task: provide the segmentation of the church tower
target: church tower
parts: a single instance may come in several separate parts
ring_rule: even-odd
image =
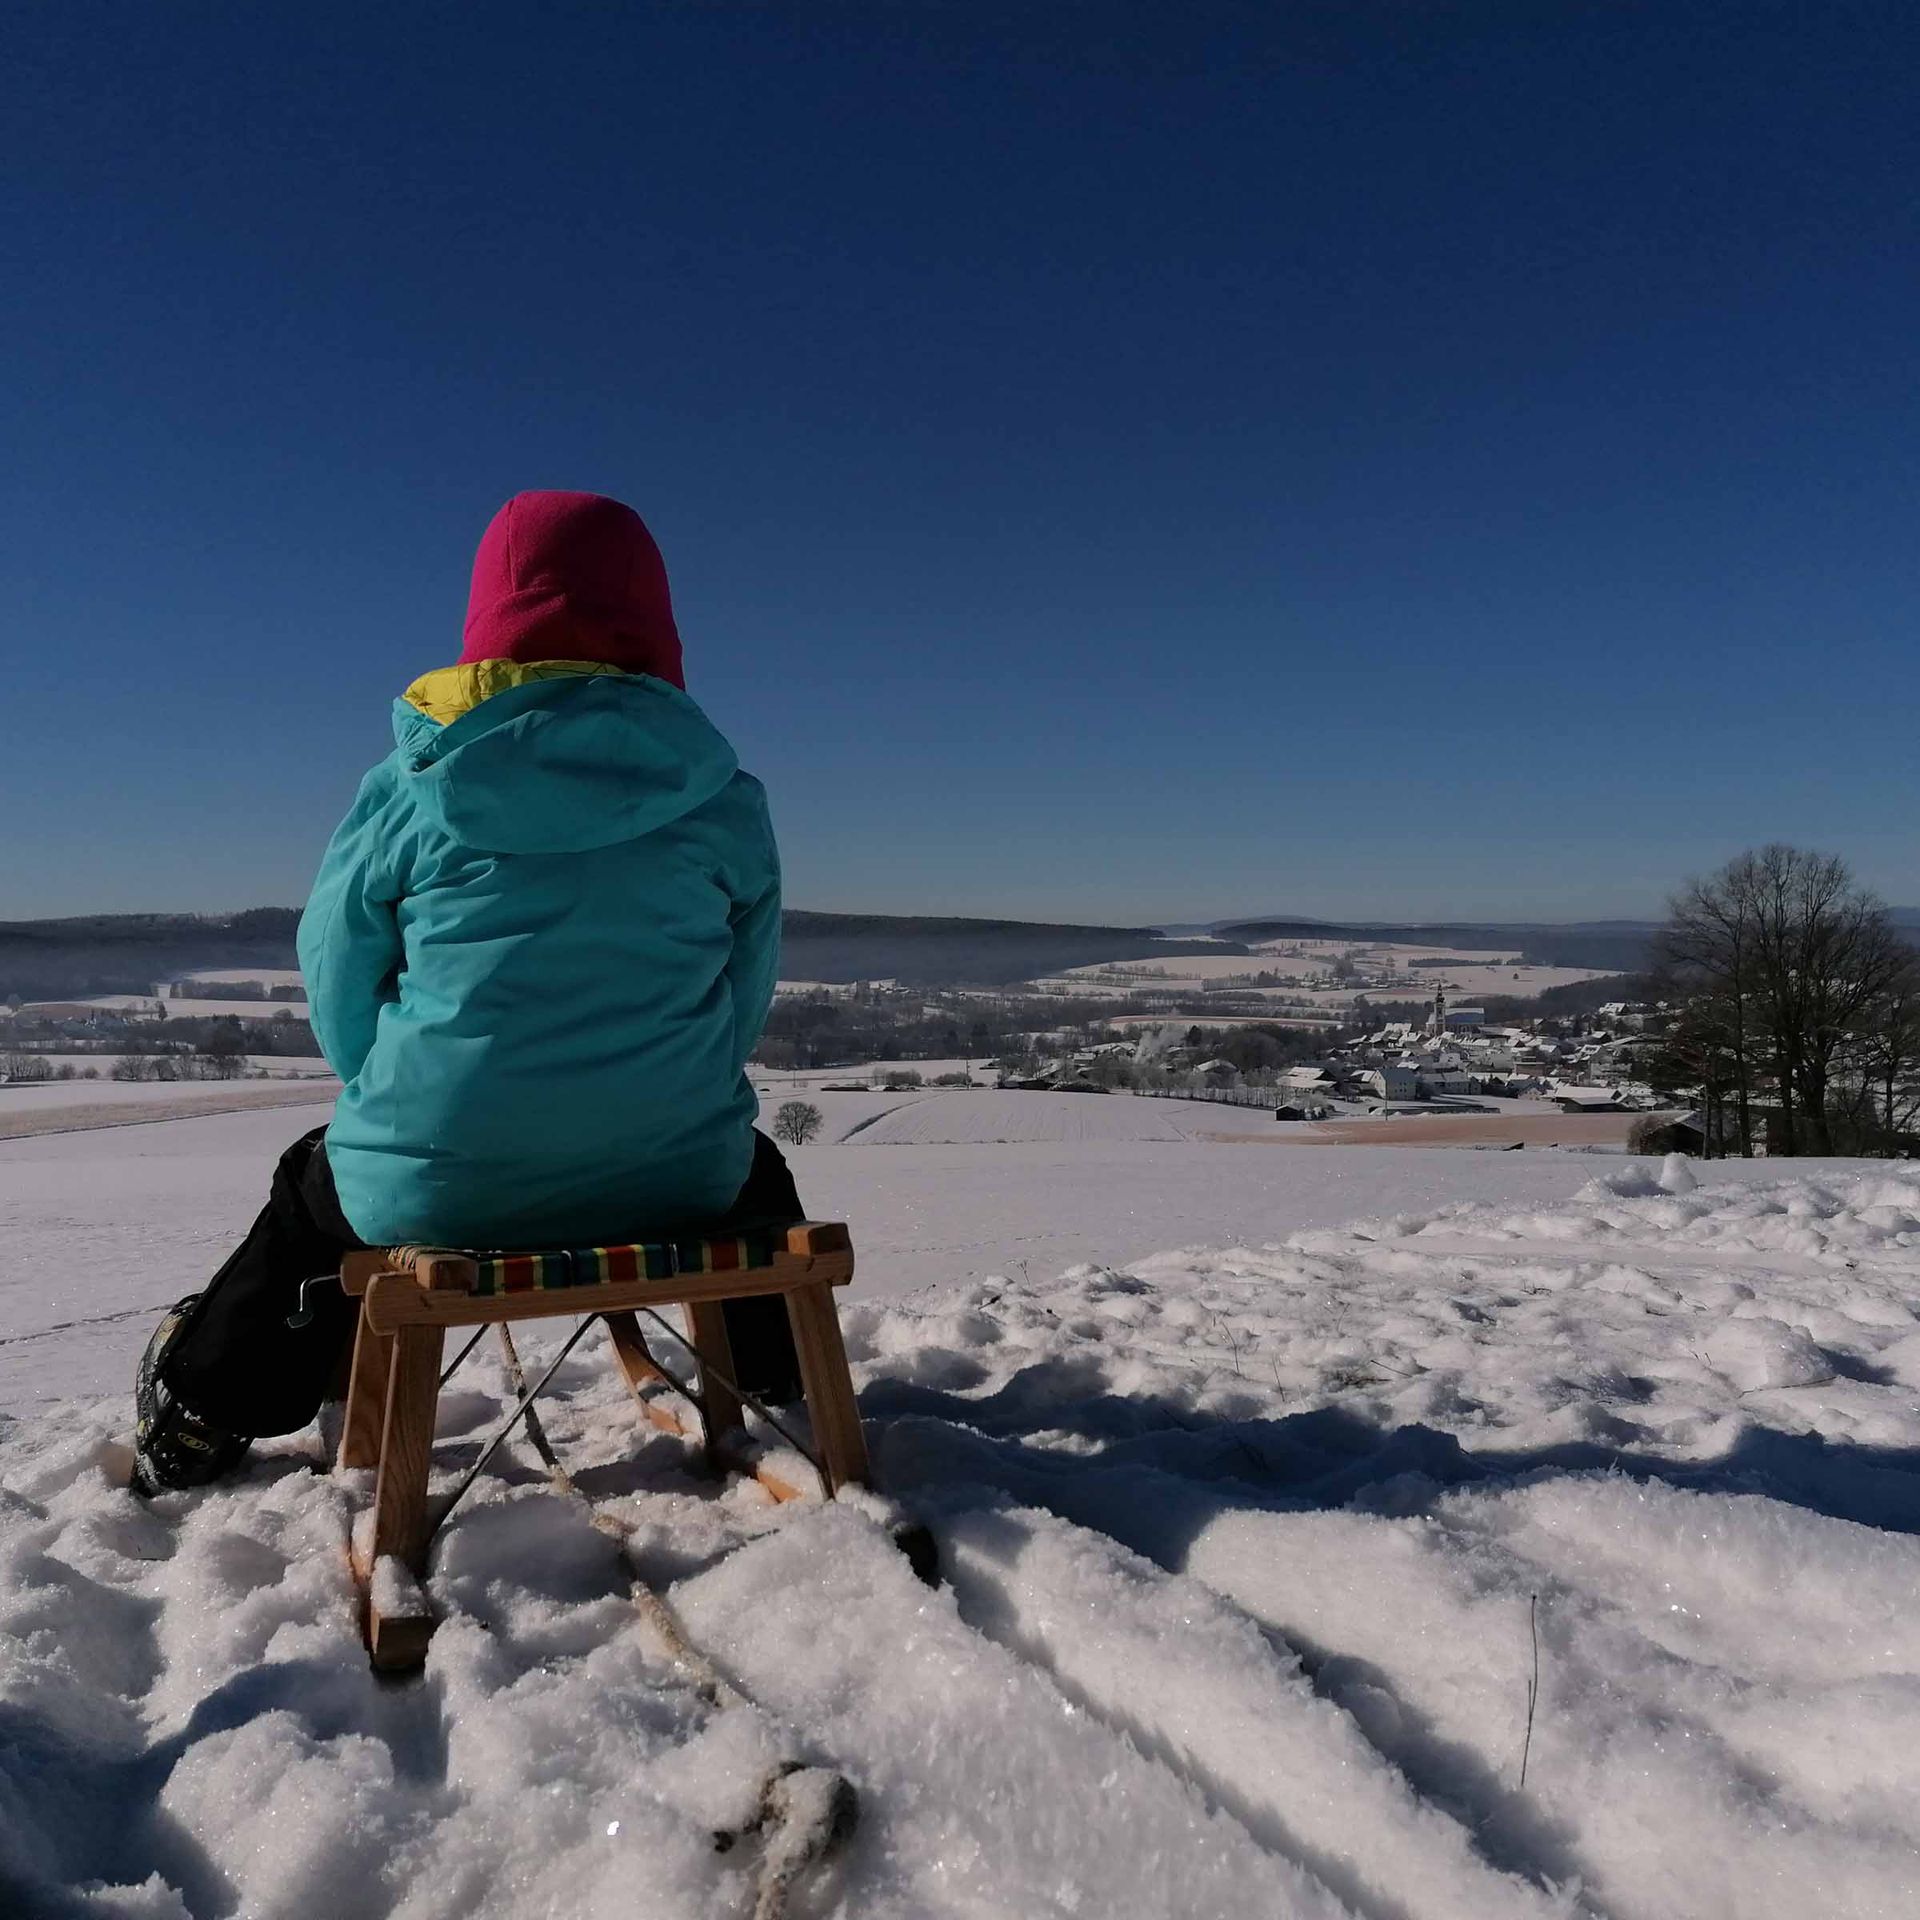
[[[1443,983],[1437,983],[1435,989],[1433,1006],[1426,1025],[1426,1032],[1429,1037],[1438,1039],[1444,1036],[1446,1025],[1446,1004]]]

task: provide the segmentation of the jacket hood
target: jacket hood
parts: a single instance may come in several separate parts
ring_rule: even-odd
[[[494,516],[476,551],[461,660],[468,663],[492,659],[594,661],[653,676],[684,689],[681,642],[674,621],[665,564],[645,523],[630,507],[601,495],[562,491],[530,491],[513,496]]]
[[[466,847],[507,854],[587,851],[635,839],[669,824],[718,795],[739,769],[734,750],[688,695],[656,678],[604,671],[589,663],[557,662],[533,670],[465,665],[424,676],[394,707],[402,782],[424,816]]]

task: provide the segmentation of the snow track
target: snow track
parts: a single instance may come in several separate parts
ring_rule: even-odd
[[[1314,1693],[1296,1654],[1202,1582],[1163,1573],[1106,1537],[1033,1511],[962,1510],[942,1533],[964,1618],[1046,1669],[1065,1695],[1115,1728],[1230,1814],[1264,1846],[1310,1870],[1368,1920],[1409,1920],[1437,1901],[1445,1910],[1525,1920],[1571,1911],[1568,1904],[1489,1867],[1476,1853],[1469,1829],[1422,1802],[1368,1741],[1352,1716]],[[1362,1861],[1353,1860],[1347,1842],[1357,1820],[1379,1837]]]
[[[705,1482],[681,1442],[642,1432],[592,1341],[560,1369],[546,1425],[583,1490],[631,1523],[634,1559],[753,1708],[714,1711],[636,1620],[615,1546],[511,1448],[446,1529],[429,1584],[444,1618],[423,1680],[393,1688],[366,1670],[341,1553],[359,1487],[313,1473],[314,1436],[266,1444],[233,1489],[142,1505],[128,1496],[116,1401],[0,1426],[0,1912],[94,1920],[432,1920],[734,1915],[751,1904],[752,1861],[711,1838],[746,1821],[770,1769],[789,1760],[844,1770],[861,1792],[860,1832],[795,1898],[795,1919],[1023,1920],[1046,1915],[1393,1920],[1860,1920],[1918,1912],[1920,1481],[1920,1177],[1886,1168],[1739,1181],[1627,1163],[1562,1205],[1444,1207],[1290,1239],[849,1304],[847,1333],[887,1495],[774,1509],[755,1486]],[[483,1351],[444,1396],[438,1463],[458,1472],[500,1412],[507,1385]],[[924,1588],[886,1537],[893,1502],[933,1527],[947,1584]],[[1541,1682],[1525,1790],[1518,1784],[1537,1616]]]
[[[854,1756],[864,1795],[876,1806],[914,1809],[909,1829],[893,1836],[908,1883],[896,1897],[859,1908],[872,1914],[1073,1912],[1236,1917],[1268,1912],[1313,1920],[1350,1911],[1298,1863],[1263,1848],[1230,1813],[1211,1807],[1184,1771],[1164,1764],[1058,1687],[1048,1668],[971,1629],[950,1595],[927,1593],[871,1522],[836,1511],[731,1558],[679,1594],[687,1622],[756,1693],[811,1730],[836,1756]]]
[[[862,1146],[1001,1146],[1012,1144],[1137,1143],[1189,1143],[1215,1136],[1274,1137],[1276,1128],[1267,1109],[1119,1094],[1101,1095],[1039,1091],[938,1090],[899,1102],[864,1118],[840,1136],[842,1143],[857,1141]]]

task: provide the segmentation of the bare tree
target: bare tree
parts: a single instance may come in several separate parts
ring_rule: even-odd
[[[1879,899],[1857,886],[1843,860],[1774,845],[1757,855],[1762,888],[1761,953],[1783,1082],[1782,1110],[1787,1152],[1833,1150],[1828,1111],[1836,1068],[1911,957]]]
[[[223,1080],[239,1078],[245,1069],[246,1041],[236,1021],[217,1025],[206,1038],[199,1051],[205,1063],[204,1077]]]
[[[1769,1150],[1782,1155],[1833,1150],[1831,1110],[1855,1049],[1913,958],[1877,898],[1857,885],[1845,862],[1836,857],[1775,844],[1741,855],[1708,879],[1690,881],[1674,899],[1660,945],[1663,968],[1686,1000],[1707,1002],[1696,1023],[1716,1032],[1731,1064],[1743,1152],[1751,1152],[1753,1099],[1764,1090],[1776,1103]]]
[[[1749,855],[1707,880],[1693,879],[1669,902],[1669,921],[1656,944],[1656,992],[1681,1000],[1685,1011],[1668,1038],[1669,1056],[1690,1071],[1708,1106],[1716,1091],[1733,1091],[1740,1154],[1751,1158],[1754,1144],[1752,1104],[1756,1073],[1753,1003],[1756,994],[1754,905],[1743,874],[1735,875]]]
[[[1856,1140],[1875,1142],[1888,1152],[1897,1150],[1903,1137],[1920,1130],[1920,954],[1911,953],[1867,1016],[1847,1052],[1842,1087],[1849,1130]]]
[[[1638,1070],[1658,1094],[1684,1093],[1698,1101],[1704,1134],[1703,1158],[1726,1153],[1729,1133],[1725,1114],[1729,1095],[1733,1096],[1736,1118],[1735,1143],[1744,1157],[1752,1152],[1751,1113],[1737,1039],[1739,1027],[1736,997],[1701,990],[1686,998],[1679,1014],[1658,1034],[1654,1050],[1641,1059]]]
[[[794,1146],[805,1145],[818,1132],[823,1122],[821,1111],[810,1103],[790,1099],[779,1107],[774,1115],[773,1130],[778,1138]]]

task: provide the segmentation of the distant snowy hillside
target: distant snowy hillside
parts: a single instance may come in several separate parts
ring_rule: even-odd
[[[801,1890],[795,1915],[1440,1920],[1583,1914],[1623,1920],[1857,1920],[1917,1911],[1920,1675],[1920,1174],[1905,1168],[1722,1169],[1627,1160],[1566,1199],[1442,1205],[1354,1226],[849,1303],[847,1330],[887,1497],[773,1510],[754,1488],[703,1483],[678,1442],[641,1434],[591,1342],[563,1370],[547,1425],[591,1492],[632,1523],[637,1559],[752,1706],[707,1707],[634,1617],[610,1544],[518,1454],[456,1514],[431,1578],[444,1619],[423,1681],[382,1686],[363,1665],[341,1555],[354,1489],[314,1473],[314,1436],[267,1445],[237,1489],[139,1505],[124,1490],[123,1403],[70,1403],[0,1427],[0,1874],[10,1915],[194,1917],[715,1916],[747,1911],[753,1848],[714,1849],[782,1757],[828,1763],[854,1778],[865,1817],[845,1856]],[[449,1467],[498,1416],[505,1384],[486,1349],[448,1389],[441,1432]],[[946,1583],[920,1586],[881,1524],[902,1508],[932,1525]],[[1426,1153],[1420,1177],[1539,1182],[1545,1169]],[[1276,1157],[1176,1145],[1103,1150],[1246,1174]],[[1352,1149],[1295,1163],[1379,1181],[1397,1156]]]

